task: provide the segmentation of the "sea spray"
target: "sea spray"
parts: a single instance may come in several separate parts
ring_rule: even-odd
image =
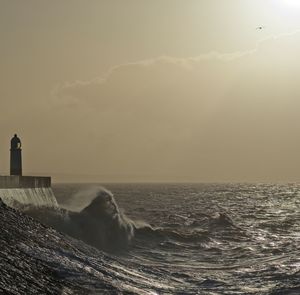
[[[100,249],[108,251],[116,251],[124,249],[129,245],[133,238],[136,226],[132,220],[131,220],[122,213],[118,207],[111,192],[103,188],[98,187],[97,189],[93,188],[88,190],[89,194],[86,199],[92,198],[90,204],[78,212],[72,211],[62,208],[39,208],[31,206],[27,206],[24,210],[30,215],[44,223],[53,227],[60,231],[64,232],[73,237],[81,240]]]
[[[168,227],[153,227],[143,221],[134,221],[127,217],[118,206],[112,193],[103,187],[97,186],[93,186],[77,192],[70,198],[71,202],[64,205],[64,208],[35,207],[30,205],[19,208],[44,223],[51,226],[60,231],[100,249],[107,251],[118,251],[126,249],[132,242],[136,236],[138,244],[140,241],[152,244],[157,242],[167,241],[172,242],[199,243],[208,242],[207,229],[216,231],[235,228],[233,221],[224,213],[215,212],[213,215],[202,214],[200,219],[197,219],[189,226],[179,223],[176,229]]]
[[[109,254],[90,246],[87,241],[83,242],[36,222],[28,216],[6,206],[0,206],[1,237],[0,242],[0,293],[39,294],[60,294],[64,293],[85,294],[253,294],[300,294],[299,241],[300,216],[299,205],[300,184],[273,185],[269,184],[208,184],[179,185],[143,184],[110,184],[110,188],[118,195],[117,202],[134,221],[134,238],[129,242],[131,251]],[[36,208],[43,219],[49,218],[49,223],[57,220],[57,228],[65,226],[64,233],[71,229],[79,231],[82,227],[75,222],[71,212],[65,209],[50,209]],[[69,184],[56,187],[55,192],[60,204],[76,204],[71,195],[87,184]],[[79,214],[97,197],[98,192],[85,197],[83,190],[82,197],[89,201],[74,215]],[[148,221],[153,227],[138,224],[136,221],[142,219]],[[75,235],[85,237],[79,232]],[[117,210],[108,208],[109,212]],[[90,211],[84,213],[89,217]]]
[[[105,188],[99,185],[92,185],[92,184],[87,187],[81,189],[77,191],[68,193],[64,193],[64,200],[60,200],[60,207],[61,207],[70,211],[80,212],[92,202],[100,191],[105,191],[108,193],[113,194],[110,192]]]
[[[30,205],[38,207],[44,206],[51,207],[59,207],[56,199],[51,188],[49,187],[44,188],[16,188],[0,189],[0,197],[3,201],[5,203],[9,206],[14,207],[19,207],[23,205]]]

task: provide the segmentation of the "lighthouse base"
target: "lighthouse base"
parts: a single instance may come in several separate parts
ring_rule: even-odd
[[[58,206],[57,202],[51,187],[51,177],[20,176],[0,176],[0,197],[4,203],[14,208],[16,204],[20,203],[25,205],[30,204],[37,206]]]

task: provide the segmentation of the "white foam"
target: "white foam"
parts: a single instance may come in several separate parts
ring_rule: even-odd
[[[6,205],[13,207],[16,201],[19,203],[26,205],[31,204],[37,206],[59,207],[57,201],[51,188],[50,187],[46,188],[18,188],[0,189],[0,197]]]

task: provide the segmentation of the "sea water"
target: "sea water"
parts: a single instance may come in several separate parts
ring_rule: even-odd
[[[41,245],[35,248],[23,241],[21,249],[33,257],[37,257],[55,270],[66,285],[61,294],[72,294],[72,290],[83,288],[82,294],[213,294],[300,294],[300,184],[294,184],[106,184],[104,190],[96,184],[60,184],[53,187],[60,208],[54,215],[47,210],[40,214],[44,217],[48,214],[48,220],[29,210],[27,213],[48,222],[52,226],[63,232],[63,236],[52,231],[44,242],[39,238]]]

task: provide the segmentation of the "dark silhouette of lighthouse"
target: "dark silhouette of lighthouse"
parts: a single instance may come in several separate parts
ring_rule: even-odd
[[[10,175],[15,175],[22,176],[22,168],[21,141],[18,137],[16,133],[13,138],[11,140],[10,159]]]

